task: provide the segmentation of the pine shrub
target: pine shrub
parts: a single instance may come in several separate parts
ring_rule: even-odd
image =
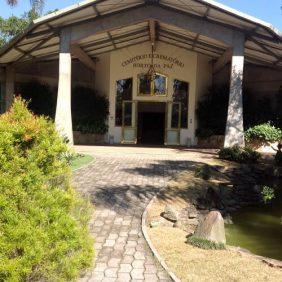
[[[90,208],[89,203],[78,196],[70,185],[70,171],[68,163],[65,157],[68,151],[68,147],[58,135],[52,122],[43,117],[37,117],[27,110],[27,104],[17,97],[10,111],[0,117],[0,251],[0,281],[70,281],[75,279],[81,271],[91,265],[93,253],[92,249],[93,243],[88,233],[88,224]]]

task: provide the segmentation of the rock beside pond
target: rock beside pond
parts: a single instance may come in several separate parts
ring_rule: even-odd
[[[165,208],[164,212],[162,213],[162,217],[163,217],[168,220],[174,222],[176,222],[178,219],[178,214],[176,210],[170,205],[166,205]]]
[[[208,241],[213,241],[217,243],[221,243],[226,244],[226,239],[225,235],[224,222],[223,218],[220,212],[216,211],[211,211],[205,218],[198,226],[195,232],[195,236],[200,238],[210,240]]]

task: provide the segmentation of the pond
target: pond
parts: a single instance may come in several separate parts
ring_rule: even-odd
[[[266,206],[243,209],[240,211],[232,214],[233,224],[225,225],[226,229],[227,245],[238,246],[247,249],[255,254],[275,259],[282,260],[282,195],[281,182],[275,192],[276,197],[271,206]]]

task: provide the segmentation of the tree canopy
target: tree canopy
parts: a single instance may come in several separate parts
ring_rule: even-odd
[[[10,18],[5,19],[1,17],[0,18],[0,47],[1,47],[7,43],[10,39],[19,34],[26,28],[27,28],[30,23],[40,15],[33,9],[29,10],[31,11],[24,13],[21,17],[13,16],[8,17]]]

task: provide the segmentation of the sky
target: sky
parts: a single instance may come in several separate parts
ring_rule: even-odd
[[[282,4],[282,0],[217,0],[217,2],[221,3],[245,13],[258,18],[267,22],[271,24],[282,32],[282,10],[281,8]],[[0,0],[0,16],[5,18],[14,15],[21,15],[30,8],[29,0],[19,0],[19,5],[13,8],[9,8],[5,0]],[[76,3],[81,2],[74,0],[47,0],[44,9],[44,13],[51,10],[63,8]]]

